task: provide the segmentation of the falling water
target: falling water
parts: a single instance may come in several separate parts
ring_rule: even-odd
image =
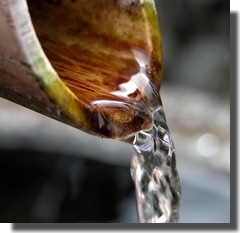
[[[136,134],[134,138],[133,145],[136,153],[133,155],[131,169],[131,174],[136,186],[136,197],[139,221],[142,223],[150,223],[157,222],[162,223],[177,222],[179,218],[179,204],[181,191],[179,178],[176,166],[175,147],[168,128],[160,97],[159,91],[148,77],[148,72],[144,61],[139,55],[135,53],[136,60],[139,62],[140,70],[136,76],[138,80],[145,80],[144,88],[141,93],[142,93],[144,101],[152,113],[152,129],[145,131],[141,131]]]
[[[131,172],[136,188],[136,195],[139,220],[141,222],[151,223],[156,222],[162,223],[173,222],[177,222],[179,217],[180,184],[178,174],[176,167],[175,150],[174,144],[170,136],[164,113],[162,108],[161,108],[153,114],[154,124],[151,130],[147,131],[142,131],[136,134],[133,144],[136,152],[133,156]]]

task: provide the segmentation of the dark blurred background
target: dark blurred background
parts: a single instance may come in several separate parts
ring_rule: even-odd
[[[228,223],[230,219],[230,42],[230,29],[229,0],[155,0],[159,16],[163,42],[164,78],[161,90],[161,95],[169,127],[176,145],[177,155],[177,164],[182,186],[182,198],[180,212],[180,223]],[[100,139],[48,118],[0,98],[0,222],[137,222],[134,187],[130,174],[130,161],[133,150],[130,146],[120,142]]]

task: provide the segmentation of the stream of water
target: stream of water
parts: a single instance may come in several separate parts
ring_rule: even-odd
[[[179,209],[180,195],[181,191],[179,178],[176,166],[175,147],[170,135],[163,110],[161,107],[160,109],[153,114],[154,125],[150,131],[142,131],[136,134],[133,144],[136,152],[133,156],[132,161],[131,173],[136,187],[136,197],[139,221],[142,223],[160,223],[177,222],[179,218]]]
[[[163,110],[162,103],[159,91],[148,77],[148,73],[145,60],[142,58],[141,54],[135,52],[135,57],[139,64],[140,69],[138,74],[132,77],[132,80],[136,79],[135,84],[142,80],[140,86],[145,87],[140,90],[144,100],[144,101],[152,113],[152,129],[145,131],[141,131],[136,134],[134,138],[133,145],[136,153],[133,155],[131,167],[131,173],[136,189],[136,197],[139,221],[142,223],[152,223],[156,222],[163,223],[178,222],[179,216],[179,208],[181,192],[180,182],[176,165],[175,147],[168,128],[165,115]]]

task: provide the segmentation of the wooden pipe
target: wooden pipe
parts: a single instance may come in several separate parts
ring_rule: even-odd
[[[162,69],[161,40],[156,12],[153,1],[149,0],[49,0],[1,0],[0,5],[0,96],[52,118],[97,136],[125,140],[140,130],[150,128],[152,123],[151,112],[143,96],[145,85],[144,81],[134,78],[135,89],[127,96],[118,93],[121,87],[132,82],[132,77],[140,72],[141,66],[140,62],[143,62],[150,80],[159,91],[162,77]]]

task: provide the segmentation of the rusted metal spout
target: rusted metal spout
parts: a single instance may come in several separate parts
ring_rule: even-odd
[[[105,0],[101,1],[91,0],[87,1],[81,0],[77,1],[63,0],[46,0],[42,1],[36,0],[1,0],[0,5],[0,96],[45,115],[94,135],[123,140],[142,129],[149,128],[151,124],[150,114],[141,97],[143,87],[137,86],[135,90],[130,97],[117,96],[112,93],[118,91],[120,85],[130,80],[132,76],[138,72],[139,66],[135,54],[140,54],[148,68],[149,76],[152,82],[160,89],[161,79],[161,42],[156,13],[153,2],[149,0],[134,1],[124,0]],[[92,104],[99,100],[103,100],[113,104],[100,106]],[[112,128],[100,126],[104,119],[110,124]]]

